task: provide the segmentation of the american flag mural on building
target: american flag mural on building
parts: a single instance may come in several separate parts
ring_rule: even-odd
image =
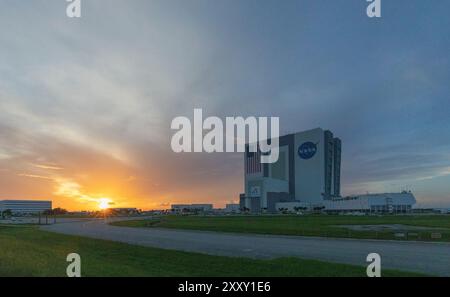
[[[246,157],[246,174],[251,174],[260,173],[262,169],[261,158],[261,153],[258,149],[258,152],[247,152]]]

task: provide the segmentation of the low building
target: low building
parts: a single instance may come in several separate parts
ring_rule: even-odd
[[[405,191],[400,193],[392,193],[370,194],[361,195],[345,197],[328,201],[324,201],[325,211],[330,212],[352,212],[375,213],[407,213],[411,212],[413,206],[416,202],[414,195],[410,192]]]
[[[441,214],[450,214],[450,209],[443,208],[439,208],[435,210],[437,211]]]
[[[240,204],[226,204],[225,211],[227,213],[239,213],[240,211]]]
[[[170,206],[173,212],[178,213],[186,213],[205,212],[210,212],[214,209],[212,204],[175,204]]]
[[[52,201],[25,200],[2,200],[0,203],[0,212],[10,210],[14,214],[30,214],[41,213],[52,209]]]
[[[261,210],[269,213],[284,212],[290,212],[316,211],[331,213],[348,213],[352,212],[367,213],[411,213],[416,202],[414,195],[410,192],[401,192],[399,193],[390,193],[368,194],[335,198],[331,200],[327,200],[320,203],[311,203],[298,201],[289,196],[287,193],[268,193],[267,198],[267,208]],[[257,199],[251,199],[253,203],[247,204],[245,202],[246,197],[241,197],[241,208],[252,213],[261,213]],[[430,213],[432,212],[437,213],[437,210],[430,209]]]

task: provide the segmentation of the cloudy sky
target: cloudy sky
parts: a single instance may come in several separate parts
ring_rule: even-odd
[[[343,194],[412,190],[423,206],[450,206],[450,20],[450,2],[446,0],[423,1],[409,0],[383,1],[382,19],[370,19],[365,15],[366,0],[160,0],[82,0],[82,19],[70,19],[65,16],[66,2],[62,0],[0,1],[0,199],[53,199],[54,205],[74,209],[94,209],[100,199],[109,199],[117,206],[135,206],[143,208],[164,208],[174,202],[213,202],[218,206],[237,200],[243,188],[243,162],[240,154],[174,154],[170,148],[170,122],[176,116],[192,117],[194,108],[203,108],[205,115],[228,116],[280,116],[281,134],[319,127],[331,130],[343,140]]]

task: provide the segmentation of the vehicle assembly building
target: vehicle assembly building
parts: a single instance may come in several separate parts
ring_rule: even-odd
[[[272,212],[283,210],[315,208],[321,208],[327,211],[361,211],[365,212],[410,211],[412,206],[415,202],[414,196],[408,192],[356,196],[352,197],[341,197],[341,140],[330,131],[318,128],[311,130],[279,137],[279,158],[276,163],[268,164],[261,164],[261,152],[249,152],[247,147],[244,158],[245,162],[245,193],[240,195],[240,207],[254,213],[263,211]]]

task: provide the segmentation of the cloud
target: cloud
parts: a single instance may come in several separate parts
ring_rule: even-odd
[[[45,180],[54,181],[54,179],[50,177],[38,175],[22,173],[20,174],[18,174],[18,176],[32,178],[42,179]]]
[[[422,4],[406,8],[408,17],[385,18],[374,27],[360,11],[360,5],[325,1],[287,1],[281,5],[275,1],[267,1],[263,4],[252,1],[223,1],[219,3],[175,1],[138,1],[129,2],[110,0],[107,5],[99,1],[83,2],[83,18],[75,22],[65,17],[65,3],[13,3],[0,11],[0,111],[0,168],[7,168],[0,174],[9,178],[0,184],[6,195],[21,195],[33,190],[40,195],[57,195],[74,198],[108,195],[108,188],[124,201],[144,207],[156,207],[162,203],[195,201],[224,203],[237,198],[243,187],[243,163],[239,154],[173,154],[170,149],[170,123],[174,116],[192,116],[193,108],[202,107],[206,116],[280,116],[282,132],[296,132],[319,126],[331,130],[343,140],[343,166],[344,192],[351,193],[368,189],[386,189],[391,183],[400,184],[446,176],[449,166],[449,125],[450,61],[448,55],[450,28],[445,12],[449,5],[439,4],[421,13]],[[58,178],[56,192],[39,184],[42,180],[31,176]],[[429,15],[440,22],[429,21]]]
[[[35,167],[42,169],[59,170],[63,170],[63,168],[53,165],[36,164],[31,164]]]

